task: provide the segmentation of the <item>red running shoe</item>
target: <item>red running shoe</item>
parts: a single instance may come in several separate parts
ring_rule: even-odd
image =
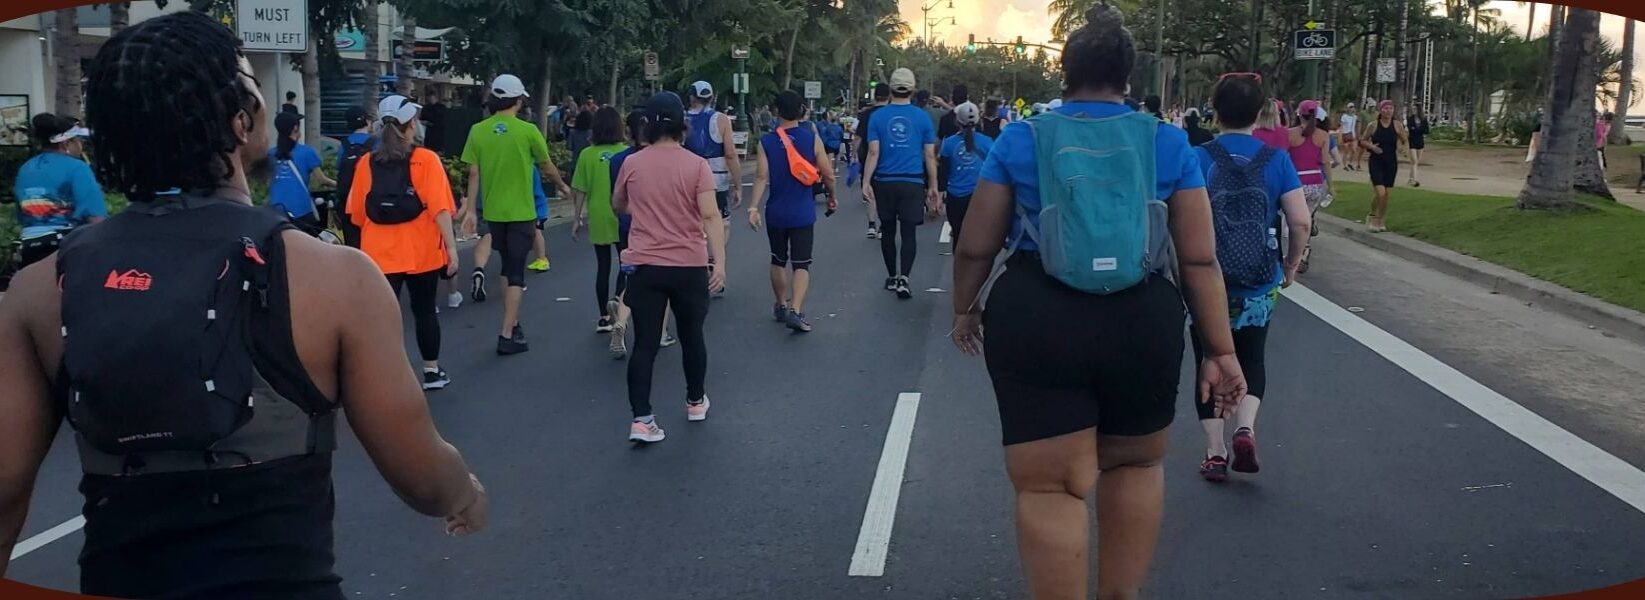
[[[1214,456],[1205,459],[1200,466],[1200,474],[1206,481],[1215,482],[1221,482],[1227,479],[1228,467],[1228,462],[1224,457],[1218,456]]]
[[[1233,458],[1231,467],[1234,471],[1244,473],[1259,473],[1260,467],[1257,456],[1257,449],[1252,431],[1247,428],[1239,428],[1232,438],[1232,446]]]

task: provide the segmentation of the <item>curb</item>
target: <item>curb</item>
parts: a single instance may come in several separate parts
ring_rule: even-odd
[[[1645,313],[1614,305],[1558,285],[1543,281],[1504,267],[1407,237],[1391,233],[1374,234],[1358,223],[1321,212],[1315,215],[1320,229],[1377,250],[1489,289],[1494,292],[1549,310],[1645,345]]]

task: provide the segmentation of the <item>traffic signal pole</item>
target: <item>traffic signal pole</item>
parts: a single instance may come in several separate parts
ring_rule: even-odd
[[[1307,70],[1306,70],[1308,94],[1310,98],[1319,100],[1325,105],[1329,105],[1329,102],[1319,99],[1319,72],[1320,68],[1318,60],[1311,60],[1307,62]],[[1316,0],[1309,0],[1308,9],[1308,18],[1310,22],[1314,21],[1316,14]]]

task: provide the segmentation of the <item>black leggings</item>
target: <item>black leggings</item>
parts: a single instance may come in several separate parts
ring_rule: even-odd
[[[1235,354],[1248,386],[1248,395],[1265,400],[1266,379],[1265,362],[1265,348],[1268,325],[1262,326],[1249,326],[1234,330],[1232,334],[1235,347]],[[1196,396],[1195,405],[1200,420],[1215,418],[1215,402],[1200,403]],[[1204,357],[1201,343],[1196,335],[1192,335],[1196,369]]]
[[[917,229],[924,219],[926,190],[921,184],[898,182],[873,182],[873,186],[882,230],[881,249],[888,276],[908,275],[911,271],[917,252]],[[900,271],[897,238],[899,228],[903,239],[900,255]]]
[[[951,243],[957,245],[968,208],[972,196],[959,196],[949,195],[945,201],[947,217],[951,230]]]
[[[443,275],[443,269],[417,274],[390,274],[386,276],[397,297],[403,285],[408,289],[410,306],[415,322],[415,332],[417,343],[422,359],[426,361],[438,361],[441,342],[441,329],[438,321],[436,304],[439,283]]]
[[[620,262],[620,253],[627,248],[626,241],[620,241],[614,244],[597,244],[593,245],[597,261],[597,265],[595,285],[595,295],[600,313],[602,317],[611,317],[607,310],[608,303],[612,296],[611,277],[612,256],[614,250]],[[618,269],[614,295],[621,298],[625,290],[627,275]]]
[[[631,408],[636,418],[654,414],[650,400],[654,362],[659,351],[666,310],[672,307],[676,322],[676,332],[681,345],[688,401],[703,399],[707,362],[707,352],[703,333],[704,323],[709,310],[708,269],[704,267],[669,267],[641,265],[629,278],[625,301],[632,311],[634,344],[627,368],[627,381]]]

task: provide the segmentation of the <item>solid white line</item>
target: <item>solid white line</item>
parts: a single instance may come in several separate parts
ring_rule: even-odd
[[[952,238],[951,234],[952,230],[950,224],[945,222],[942,227],[939,240],[939,243],[952,243]]]
[[[57,540],[83,528],[86,522],[82,515],[78,515],[73,518],[25,540],[15,545],[11,553],[10,560],[15,560]]]
[[[869,497],[848,575],[877,577],[883,575],[908,453],[921,394],[904,392],[899,394]]]
[[[1301,285],[1294,285],[1284,291],[1283,295],[1324,321],[1521,441],[1639,511],[1645,514],[1645,472],[1567,431],[1393,335],[1360,318]]]

